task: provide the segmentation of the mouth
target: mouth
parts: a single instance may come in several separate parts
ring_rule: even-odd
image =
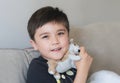
[[[63,48],[59,47],[57,48],[55,48],[50,51],[54,52],[57,52],[61,50]]]
[[[75,53],[76,56],[80,54],[79,53]]]
[[[80,51],[79,50],[73,54],[78,55],[79,55]]]

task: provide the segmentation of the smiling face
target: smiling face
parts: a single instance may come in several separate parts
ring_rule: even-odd
[[[35,50],[39,50],[40,52],[42,57],[48,60],[50,59],[59,60],[64,56],[68,49],[69,45],[69,34],[66,28],[62,23],[50,22],[37,29],[34,37],[35,38],[35,42],[34,40],[31,40],[31,43]]]

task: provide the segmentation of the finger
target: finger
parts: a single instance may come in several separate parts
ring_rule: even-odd
[[[85,47],[80,47],[80,56],[83,56],[85,53]]]

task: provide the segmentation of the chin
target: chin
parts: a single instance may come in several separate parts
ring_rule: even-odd
[[[62,59],[63,56],[59,56],[61,57],[57,57],[54,59],[58,60]]]

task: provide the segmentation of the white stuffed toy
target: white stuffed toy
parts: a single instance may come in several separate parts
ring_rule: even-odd
[[[59,62],[58,63],[57,67],[56,68],[57,72],[62,73],[70,69],[71,68],[76,68],[74,62],[78,60],[80,60],[81,57],[79,55],[80,51],[80,47],[76,44],[73,43],[73,39],[71,39],[70,42],[69,51],[68,49],[68,54]],[[67,57],[67,58],[66,59],[66,57]]]
[[[89,78],[87,83],[120,83],[120,75],[119,75],[116,73],[112,71],[105,70],[101,70],[101,71],[96,72],[91,75],[90,78]]]
[[[62,60],[58,62],[53,60],[49,60],[48,63],[48,68],[49,66],[48,71],[48,72],[53,75],[55,75],[53,76],[57,79],[61,79],[59,78],[61,77],[59,73],[61,73],[65,72],[70,69],[72,68],[76,68],[74,62],[80,60],[81,58],[79,54],[80,52],[80,47],[76,44],[73,43],[73,39],[71,39],[70,42],[69,48],[67,53],[66,54],[62,59]]]

